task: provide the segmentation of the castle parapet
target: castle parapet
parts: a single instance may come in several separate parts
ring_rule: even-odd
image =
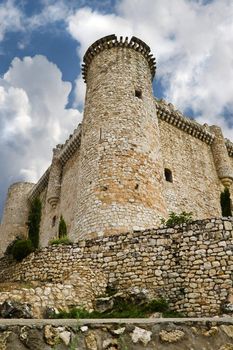
[[[87,79],[87,74],[89,66],[95,56],[106,49],[110,49],[114,47],[124,47],[133,49],[141,53],[145,57],[148,62],[150,68],[152,79],[153,80],[156,70],[156,66],[155,59],[151,53],[150,47],[140,39],[134,36],[129,41],[127,36],[124,41],[122,35],[118,41],[117,36],[113,34],[104,37],[94,42],[88,49],[85,54],[83,59],[84,63],[82,66],[82,72],[85,83]]]

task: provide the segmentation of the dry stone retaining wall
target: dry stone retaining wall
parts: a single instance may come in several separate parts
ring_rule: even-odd
[[[197,221],[191,224],[173,228],[163,228],[152,230],[141,231],[85,241],[69,246],[53,246],[41,249],[27,258],[21,263],[3,270],[0,275],[1,281],[30,281],[34,280],[58,282],[64,280],[64,276],[68,274],[79,266],[87,266],[96,271],[100,270],[104,273],[108,283],[115,284],[119,290],[126,291],[133,288],[146,289],[151,299],[162,295],[167,298],[174,310],[178,310],[189,316],[202,316],[220,314],[222,303],[226,303],[232,292],[233,246],[233,219],[222,218]]]

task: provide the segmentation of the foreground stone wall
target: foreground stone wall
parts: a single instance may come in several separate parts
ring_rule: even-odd
[[[135,287],[146,289],[150,298],[165,297],[169,300],[172,308],[189,316],[214,315],[220,313],[222,304],[227,302],[232,293],[233,245],[233,219],[221,218],[223,219],[211,219],[200,221],[174,228],[165,228],[128,233],[105,238],[82,241],[70,246],[51,246],[40,250],[32,254],[21,263],[1,270],[0,275],[0,281],[30,281],[37,280],[42,281],[63,282],[64,274],[68,274],[79,266],[87,266],[94,270],[103,272],[108,283],[115,284],[118,290],[126,292]]]
[[[74,306],[87,309],[86,310],[92,311],[94,307],[94,302],[97,297],[104,294],[107,283],[104,274],[99,271],[96,272],[85,266],[78,266],[70,272],[62,275],[62,282],[55,282],[13,283],[7,283],[0,285],[0,304],[9,300],[31,305],[31,311],[34,318],[43,318],[48,308],[53,308],[60,310],[67,310]]]
[[[143,320],[139,323],[131,323],[126,321],[119,323],[102,323],[102,321],[63,320],[47,320],[36,322],[33,320],[26,320],[32,323],[24,322],[26,324],[20,326],[21,322],[14,321],[6,326],[0,328],[0,348],[4,350],[24,350],[28,349],[35,350],[48,350],[52,349],[63,350],[69,349],[90,350],[134,350],[151,349],[165,350],[169,349],[176,350],[185,350],[189,349],[196,350],[233,350],[233,326],[231,321],[208,321],[190,322],[184,321],[173,323],[170,321],[165,322],[153,321],[147,323]]]

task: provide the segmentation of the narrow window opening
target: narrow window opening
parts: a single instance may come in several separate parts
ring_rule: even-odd
[[[135,92],[135,96],[140,99],[142,99],[142,91],[138,89],[136,89]]]
[[[56,223],[56,216],[54,216],[52,220],[52,227],[54,227]]]
[[[102,128],[100,128],[100,136],[99,134],[100,137],[99,139],[101,142],[102,138]]]
[[[164,172],[166,181],[173,183],[171,182],[173,182],[172,171],[169,169],[165,168]]]

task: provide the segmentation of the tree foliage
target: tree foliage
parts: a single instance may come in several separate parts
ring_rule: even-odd
[[[225,217],[232,216],[231,203],[230,193],[229,189],[225,187],[224,191],[222,193],[221,191],[220,199],[222,212],[222,216]]]
[[[183,211],[182,213],[178,214],[177,214],[174,212],[169,213],[169,217],[167,220],[163,219],[161,221],[162,224],[168,227],[172,227],[176,225],[184,224],[185,223],[189,223],[193,220],[192,217],[193,213],[191,212],[187,212]]]
[[[61,215],[59,223],[59,238],[61,238],[65,236],[67,236],[67,228],[66,223],[62,215]]]
[[[31,240],[33,248],[38,248],[39,244],[39,235],[41,216],[41,202],[39,198],[35,198],[31,204],[31,207],[29,212],[28,223],[29,231],[28,236],[29,240]]]
[[[12,254],[14,259],[18,261],[20,261],[24,259],[27,256],[33,251],[33,248],[31,240],[25,240],[21,239],[16,241],[15,242],[12,248]]]

